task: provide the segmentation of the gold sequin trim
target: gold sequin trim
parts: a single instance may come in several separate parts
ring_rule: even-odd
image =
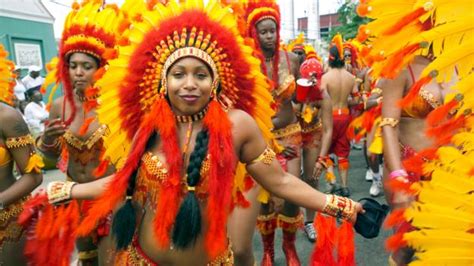
[[[25,201],[30,197],[26,196],[16,202],[11,204],[0,211],[0,248],[4,242],[16,242],[20,239],[23,234],[24,230],[22,226],[21,226],[16,222],[20,214],[23,210],[23,206]]]
[[[304,127],[302,127],[302,133],[306,133],[304,134],[310,133],[319,129],[322,127],[322,123],[320,122],[319,122],[315,124],[310,126]]]
[[[255,159],[250,162],[249,164],[253,164],[256,163],[261,162],[269,166],[276,157],[276,155],[275,153],[271,148],[267,147],[266,147],[264,151]]]
[[[11,204],[7,206],[2,210],[0,212],[0,226],[11,218],[16,217],[22,212],[23,208],[23,203],[29,198],[26,196],[16,202]]]
[[[149,152],[147,152],[143,155],[142,159],[142,163],[143,162],[148,172],[156,177],[161,181],[163,181],[168,175],[168,170],[158,157]]]
[[[106,125],[102,125],[85,141],[84,141],[78,138],[71,133],[73,132],[67,131],[63,136],[63,137],[68,144],[75,148],[79,150],[81,150],[85,148],[90,149],[94,146],[97,141],[99,140],[109,132],[108,128]]]
[[[30,134],[22,136],[9,138],[6,139],[6,147],[9,149],[24,147],[30,145],[34,145],[35,143],[34,139],[33,138]]]
[[[282,138],[296,134],[301,132],[302,131],[301,127],[299,123],[293,123],[283,128],[274,130],[272,131],[276,139],[277,138]]]
[[[419,92],[419,95],[425,100],[435,109],[441,106],[441,104],[437,101],[432,93],[425,89],[421,89]]]

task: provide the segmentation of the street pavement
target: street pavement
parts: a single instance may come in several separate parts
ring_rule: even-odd
[[[372,266],[387,265],[387,261],[388,255],[384,248],[384,242],[390,232],[382,230],[379,236],[373,239],[366,239],[357,234],[355,239],[356,257],[357,265],[364,266]],[[355,200],[366,197],[370,197],[368,193],[371,183],[366,181],[365,182],[366,164],[361,150],[352,150],[350,157],[351,167],[349,171],[349,186],[351,190],[351,198]],[[298,230],[297,235],[296,246],[302,265],[308,265],[314,245],[308,241],[303,230]],[[275,266],[282,266],[286,265],[285,257],[281,248],[282,232],[278,229],[275,240]],[[50,170],[45,172],[43,183],[38,189],[45,188],[49,182],[57,180],[64,180],[64,175],[58,170]],[[262,255],[262,246],[260,236],[256,230],[253,238],[254,252],[257,263],[259,266]],[[321,180],[320,187],[323,191],[326,187],[325,180]],[[385,203],[385,199],[382,195],[376,198],[380,203]]]

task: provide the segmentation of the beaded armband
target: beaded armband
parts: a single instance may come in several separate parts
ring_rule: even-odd
[[[47,187],[47,194],[49,203],[53,204],[56,203],[69,200],[71,199],[71,195],[72,187],[76,184],[78,184],[76,182],[66,181],[67,182],[59,181],[54,181],[50,183],[49,183]]]
[[[398,119],[391,118],[385,117],[383,118],[382,118],[379,126],[382,127],[387,126],[387,125],[392,127],[396,127],[398,125],[399,121]]]
[[[326,204],[323,210],[323,213],[337,218],[341,218],[347,220],[348,220],[354,215],[355,211],[355,204],[351,199],[343,197],[337,196],[330,194],[332,195],[326,195]]]
[[[12,149],[19,148],[35,144],[33,137],[30,134],[22,136],[9,138],[6,139],[6,146],[8,149]]]
[[[269,166],[276,157],[276,154],[271,148],[267,147],[266,148],[257,158],[253,160],[249,163],[247,164],[252,164],[256,163],[261,162]]]

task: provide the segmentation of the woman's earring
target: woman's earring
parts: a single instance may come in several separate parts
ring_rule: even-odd
[[[219,84],[217,80],[216,80],[214,81],[213,81],[212,85],[212,89],[210,97],[212,99],[216,99],[217,93],[218,84]]]
[[[167,88],[166,79],[162,79],[161,86],[159,89],[159,94],[161,97],[165,97],[167,92]]]

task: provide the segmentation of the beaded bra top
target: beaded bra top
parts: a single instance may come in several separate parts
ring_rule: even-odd
[[[147,201],[154,204],[158,201],[156,197],[159,193],[160,189],[168,180],[168,170],[166,164],[158,158],[158,156],[154,155],[150,152],[146,152],[142,157],[140,167],[137,175],[136,188],[134,192],[133,199],[143,206],[144,206]],[[207,178],[209,174],[210,164],[210,156],[208,153],[202,164],[200,172],[201,177],[199,182],[196,187],[195,194],[200,201],[204,201],[208,195]],[[184,196],[187,192],[186,175],[181,180],[181,196]]]
[[[74,155],[75,160],[83,165],[85,165],[89,162],[97,157],[103,149],[103,138],[108,132],[108,127],[105,125],[101,125],[88,139],[84,140],[77,137],[68,129],[63,136],[63,143],[66,144],[69,153]]]

